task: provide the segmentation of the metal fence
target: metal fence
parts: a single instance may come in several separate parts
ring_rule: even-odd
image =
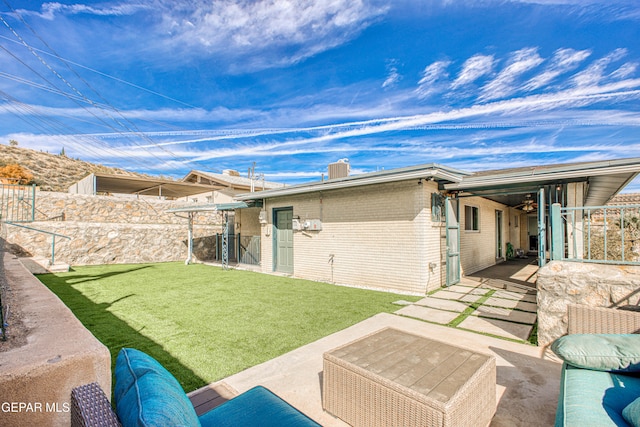
[[[577,208],[556,208],[562,225],[562,230],[553,230],[554,221],[552,217],[553,245],[556,255],[551,258],[573,261],[640,265],[640,205],[620,205],[616,206],[585,207]]]
[[[255,236],[251,235],[247,236],[238,233],[230,237],[227,239],[228,249],[228,261],[231,262],[253,265],[260,265],[260,236]],[[219,261],[223,261],[223,238],[222,234],[216,234],[215,239],[215,260]]]
[[[31,222],[35,220],[35,211],[36,185],[0,184],[0,219],[5,222]]]

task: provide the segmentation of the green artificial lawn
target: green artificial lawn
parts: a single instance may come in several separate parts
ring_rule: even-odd
[[[381,312],[392,312],[399,308],[391,302],[401,299],[415,301],[420,298],[366,290],[237,270],[224,270],[217,267],[176,263],[117,265],[77,267],[71,272],[38,276],[74,313],[81,322],[110,350],[113,362],[121,347],[132,347],[146,352],[154,357],[176,376],[187,392],[270,359],[352,325]]]

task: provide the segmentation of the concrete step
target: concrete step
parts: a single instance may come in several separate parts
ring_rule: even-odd
[[[24,266],[34,275],[51,273],[68,272],[70,267],[68,264],[56,262],[53,266],[50,259],[43,257],[23,257],[19,259]]]

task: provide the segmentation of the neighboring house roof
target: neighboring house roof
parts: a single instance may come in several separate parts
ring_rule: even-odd
[[[439,182],[442,189],[458,193],[462,196],[479,196],[489,198],[511,206],[517,206],[522,200],[522,194],[535,192],[540,188],[545,186],[587,181],[589,185],[585,202],[586,206],[603,205],[640,173],[640,158],[633,158],[607,161],[588,162],[506,169],[471,173],[454,169],[437,164],[429,164],[357,175],[344,178],[310,183],[254,193],[236,195],[236,200],[251,200],[257,198],[267,198],[307,193],[311,192],[412,179],[432,179]]]
[[[69,193],[89,194],[104,193],[131,194],[172,197],[177,198],[185,197],[213,190],[211,186],[184,182],[119,175],[92,173],[87,176],[78,182],[69,187]]]
[[[640,193],[625,193],[623,194],[619,194],[615,196],[609,201],[608,205],[640,205]]]
[[[225,188],[229,187],[240,190],[251,190],[252,186],[252,179],[236,175],[226,173],[222,174],[207,172],[196,170],[192,170],[183,178],[182,182],[189,182],[213,185],[216,185]],[[286,186],[285,184],[265,181],[257,179],[253,179],[253,187],[256,191],[259,190],[277,188]]]

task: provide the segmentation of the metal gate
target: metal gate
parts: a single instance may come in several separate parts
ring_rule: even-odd
[[[33,222],[35,217],[35,195],[36,185],[0,184],[0,220],[4,222]]]

